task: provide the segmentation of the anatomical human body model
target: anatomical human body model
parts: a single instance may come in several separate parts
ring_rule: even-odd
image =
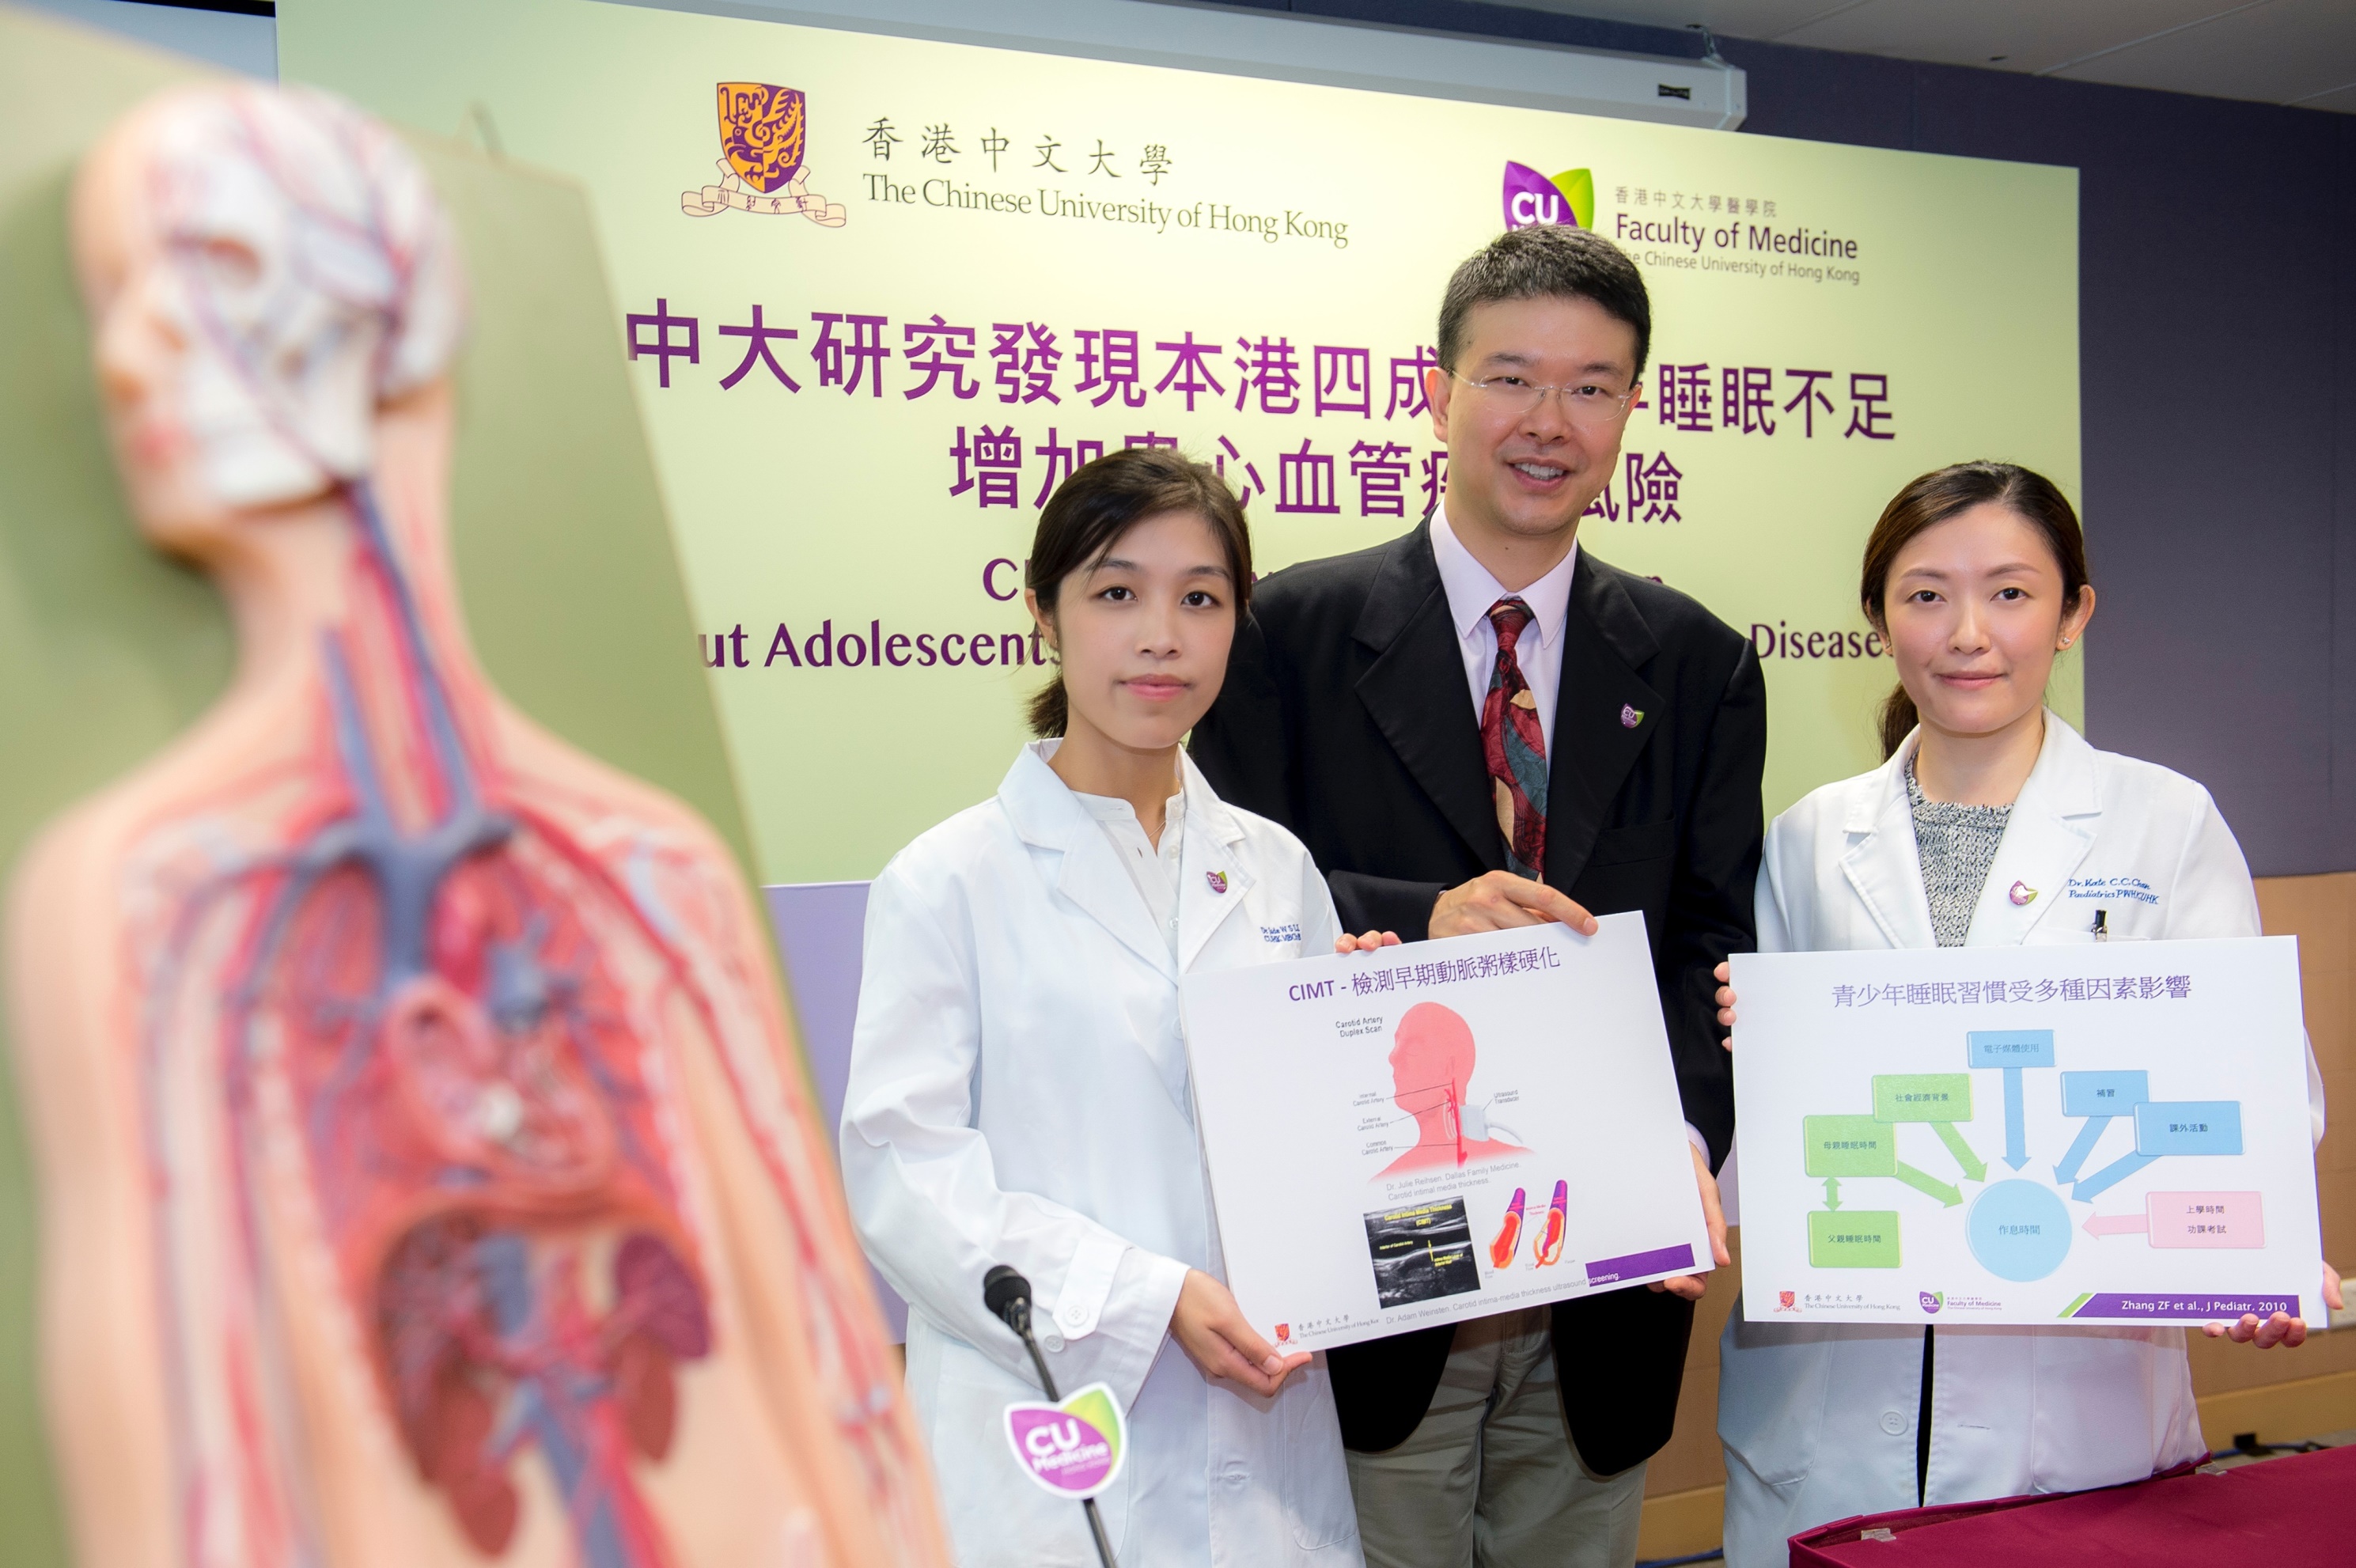
[[[415,166],[382,129],[324,96],[241,85],[169,94],[120,124],[89,157],[76,188],[75,240],[118,456],[144,532],[216,575],[238,619],[241,661],[231,693],[161,757],[51,825],[11,888],[7,955],[27,1107],[43,1179],[45,1391],[82,1561],[112,1568],[579,1563],[584,1566],[943,1563],[926,1474],[776,999],[760,924],[724,850],[687,808],[567,748],[508,707],[471,661],[444,553],[451,359],[464,307],[447,223]]]

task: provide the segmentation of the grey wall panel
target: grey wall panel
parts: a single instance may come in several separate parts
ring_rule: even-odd
[[[2339,116],[2338,137],[2324,199],[2335,220],[2329,249],[2339,263],[2331,287],[2335,314],[2331,336],[2317,339],[2339,374],[2332,377],[2334,469],[2331,569],[2335,606],[2329,655],[2334,680],[2331,711],[2331,833],[2321,855],[2310,856],[2316,870],[2356,867],[2356,389],[2351,389],[2347,370],[2356,364],[2356,116]]]

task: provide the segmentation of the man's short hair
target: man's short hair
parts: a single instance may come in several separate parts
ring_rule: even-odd
[[[1449,282],[1439,315],[1437,353],[1440,366],[1452,371],[1463,349],[1467,318],[1472,306],[1481,303],[1546,297],[1587,299],[1635,331],[1634,373],[1641,378],[1648,360],[1651,322],[1648,293],[1637,266],[1615,243],[1590,231],[1564,225],[1538,224],[1505,231],[1460,264]]]

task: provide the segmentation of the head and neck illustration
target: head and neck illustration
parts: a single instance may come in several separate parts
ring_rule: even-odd
[[[730,1562],[940,1563],[925,1473],[799,1076],[749,896],[711,832],[681,805],[569,749],[508,707],[472,660],[447,556],[446,478],[455,429],[449,377],[467,311],[450,222],[413,158],[389,131],[324,94],[241,85],[174,91],[122,121],[88,156],[75,187],[74,242],[118,464],[142,532],[219,581],[239,629],[240,670],[229,695],[168,752],[49,829],[12,891],[8,956],[52,1219],[44,1283],[53,1424],[86,1561],[262,1565],[567,1561],[604,1568]]]
[[[1467,1095],[1476,1065],[1476,1047],[1471,1027],[1458,1013],[1438,1003],[1420,1003],[1407,1010],[1397,1028],[1389,1058],[1394,1082],[1394,1104],[1415,1120],[1416,1144],[1380,1172],[1377,1179],[1436,1169],[1454,1169],[1527,1153],[1521,1145],[1491,1137],[1484,1108],[1472,1103]]]

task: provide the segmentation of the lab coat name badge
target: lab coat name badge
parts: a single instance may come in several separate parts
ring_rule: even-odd
[[[1123,1412],[1109,1386],[1097,1381],[1055,1403],[1018,1402],[1004,1407],[1004,1428],[1020,1469],[1035,1483],[1053,1495],[1070,1500],[1088,1499],[1106,1490],[1119,1476],[1128,1444]]]

